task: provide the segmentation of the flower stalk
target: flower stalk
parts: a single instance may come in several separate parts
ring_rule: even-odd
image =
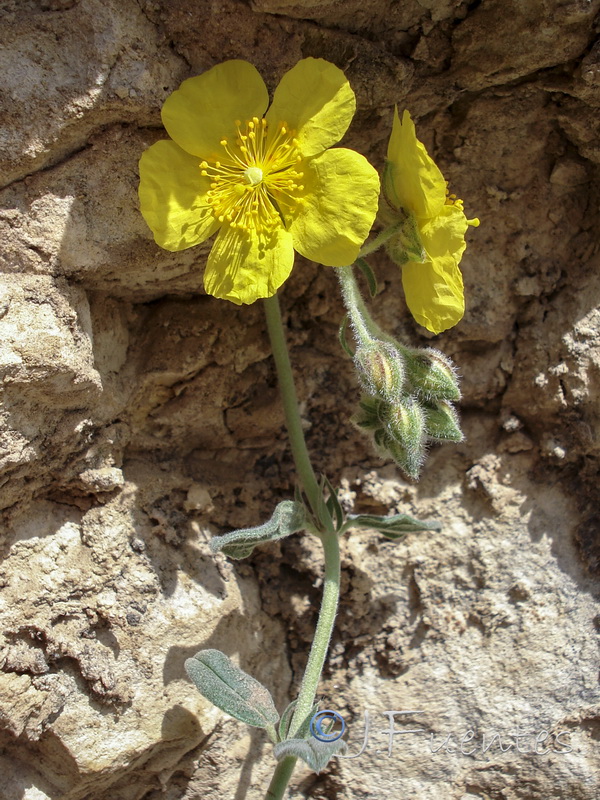
[[[328,649],[336,617],[340,590],[340,557],[338,535],[330,521],[323,519],[324,530],[318,534],[323,545],[325,565],[323,596],[316,630],[287,738],[293,738],[311,712]],[[264,301],[268,329],[274,357],[291,448],[299,478],[312,510],[317,518],[320,504],[321,491],[311,463],[303,432],[289,355],[284,332],[278,298],[275,296]],[[295,766],[296,758],[287,756],[279,762],[266,795],[266,800],[278,800],[282,798]]]

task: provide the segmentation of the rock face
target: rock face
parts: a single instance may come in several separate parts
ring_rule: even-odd
[[[349,423],[358,395],[356,380],[336,341],[342,311],[333,271],[300,260],[281,297],[315,466],[338,485],[347,508],[370,513],[404,512],[442,520],[444,531],[392,543],[361,531],[343,542],[343,596],[322,688],[323,705],[341,711],[350,726],[350,759],[335,760],[321,776],[298,768],[289,797],[450,800],[592,800],[598,797],[600,716],[595,645],[600,550],[598,509],[600,322],[599,242],[600,84],[599,0],[407,0],[222,0],[208,4],[190,0],[8,0],[2,4],[0,196],[1,257],[0,292],[0,543],[0,799],[7,800],[176,800],[261,797],[275,762],[263,735],[229,719],[201,698],[182,671],[185,659],[206,646],[220,648],[270,688],[280,710],[293,698],[314,630],[322,576],[319,547],[297,535],[234,564],[208,553],[211,534],[264,521],[278,501],[293,494],[294,477],[260,303],[243,309],[202,295],[203,249],[171,254],[156,248],[137,208],[137,162],[142,150],[162,136],[160,105],[181,80],[229,57],[250,59],[273,88],[281,74],[303,56],[325,57],[345,69],[358,97],[358,113],[345,142],[382,165],[394,104],[411,109],[420,133],[470,214],[481,218],[463,261],[468,307],[464,322],[433,343],[453,358],[462,375],[465,444],[434,449],[419,484],[406,483],[395,468],[379,461]],[[414,346],[428,343],[405,309],[398,273],[382,257],[373,259],[382,287],[373,309],[383,327]]]

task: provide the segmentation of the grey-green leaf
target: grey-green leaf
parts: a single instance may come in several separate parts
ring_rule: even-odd
[[[284,538],[304,528],[306,520],[304,508],[301,503],[290,500],[284,500],[277,505],[270,520],[263,524],[255,527],[232,531],[226,534],[214,537],[210,542],[210,547],[213,552],[221,551],[226,555],[235,559],[244,558],[251,554],[255,547],[264,543]]]
[[[425,520],[421,521],[404,514],[400,514],[386,517],[375,515],[364,514],[362,515],[348,515],[344,530],[353,527],[375,530],[381,533],[387,538],[394,540],[402,539],[408,532],[433,531],[441,531],[441,525],[438,521],[430,520]]]
[[[280,719],[270,693],[260,682],[240,669],[223,652],[213,649],[207,649],[197,653],[194,657],[186,660],[185,668],[189,676],[203,696],[227,714],[254,727],[265,728],[273,725]]]
[[[343,739],[339,739],[333,742],[324,742],[312,737],[305,739],[292,739],[281,742],[274,747],[274,751],[275,757],[279,760],[288,756],[293,756],[302,759],[314,772],[319,773],[325,768],[332,757],[339,752],[344,752],[347,748],[347,744]]]

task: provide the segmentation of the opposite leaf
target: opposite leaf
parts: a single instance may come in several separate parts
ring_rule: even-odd
[[[441,531],[441,525],[438,521],[430,520],[419,521],[407,515],[402,514],[386,517],[365,514],[363,515],[349,515],[344,530],[352,527],[375,530],[381,533],[387,538],[394,540],[403,538],[405,534],[410,532],[431,531]]]
[[[319,773],[326,767],[330,759],[339,752],[347,750],[347,744],[343,739],[339,739],[333,742],[324,742],[312,737],[308,739],[293,739],[287,740],[278,744],[274,747],[274,753],[277,759],[280,760],[288,756],[293,756],[302,759],[314,772]]]
[[[235,559],[244,558],[251,554],[255,547],[261,544],[286,537],[304,528],[306,522],[304,509],[301,503],[295,501],[287,500],[278,504],[270,520],[261,525],[251,528],[236,530],[223,535],[213,537],[209,546],[213,552],[221,551],[226,555]]]
[[[199,652],[192,658],[186,660],[185,668],[189,676],[203,696],[227,714],[251,726],[262,728],[270,727],[278,721],[279,715],[268,690],[254,678],[241,670],[223,653],[214,649],[208,649]]]

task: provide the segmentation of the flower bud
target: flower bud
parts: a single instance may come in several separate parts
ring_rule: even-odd
[[[430,401],[446,400],[451,401],[458,401],[461,397],[454,365],[450,359],[440,352],[432,348],[405,351],[406,377],[416,395],[425,400]]]
[[[373,397],[363,397],[360,404],[360,411],[351,419],[355,425],[370,436],[377,451],[383,458],[392,458],[401,469],[411,478],[417,478],[425,456],[424,415],[419,405],[413,398],[405,397],[400,401],[390,404]]]
[[[376,397],[389,402],[394,402],[399,396],[402,389],[404,377],[404,364],[401,352],[390,343],[377,340],[373,340],[367,344],[359,346],[355,353],[354,360],[363,389]]]
[[[425,453],[424,447],[425,437],[425,417],[423,409],[415,398],[406,396],[401,401],[389,406],[385,421],[385,430],[389,437],[385,443],[386,448],[401,468],[410,476],[414,478],[418,476]]]
[[[441,401],[432,405],[427,404],[424,408],[425,414],[425,423],[426,433],[429,438],[437,440],[459,442],[463,441],[464,436],[461,430],[457,413],[453,406],[449,403]]]
[[[400,401],[390,406],[385,417],[385,427],[393,439],[405,446],[410,450],[419,449],[422,444],[424,436],[424,412],[416,398],[406,396]]]

